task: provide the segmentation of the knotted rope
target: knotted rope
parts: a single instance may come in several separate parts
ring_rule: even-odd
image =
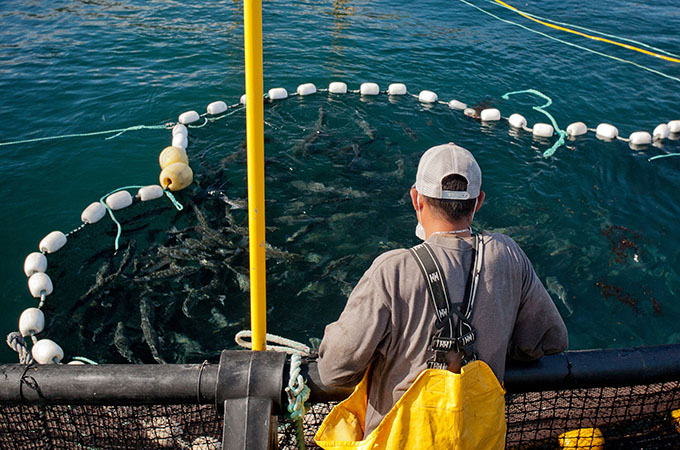
[[[22,333],[16,332],[10,332],[7,336],[6,342],[11,349],[18,353],[20,362],[22,364],[32,364],[35,362],[31,354],[26,345],[26,343],[21,334]]]

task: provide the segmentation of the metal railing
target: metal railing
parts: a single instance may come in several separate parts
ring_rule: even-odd
[[[0,365],[0,448],[197,448],[256,449],[275,448],[278,443],[295,441],[281,436],[281,431],[290,433],[291,427],[278,421],[285,411],[284,387],[288,384],[288,363],[284,354],[267,352],[223,351],[219,364],[170,365],[56,365],[28,366],[17,364]],[[643,420],[653,433],[635,431],[633,438],[656,443],[646,448],[680,447],[680,438],[674,428],[671,411],[680,407],[680,344],[630,349],[573,351],[547,357],[532,363],[510,363],[504,380],[507,393],[508,446],[551,446],[559,433],[576,428],[600,426],[615,440],[630,436],[637,423]],[[312,435],[329,407],[327,403],[344,399],[351,391],[324,386],[319,379],[315,361],[308,361],[302,368],[311,390],[310,403],[317,404],[305,419],[307,444],[313,445]]]

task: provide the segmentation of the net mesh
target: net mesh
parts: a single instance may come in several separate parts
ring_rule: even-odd
[[[168,448],[221,449],[222,420],[213,405],[92,406],[5,406],[0,406],[0,449],[93,449],[97,448],[118,449],[153,449]],[[555,449],[559,447],[558,436],[566,431],[596,427],[602,432],[607,448],[644,449],[680,448],[680,432],[671,412],[680,407],[680,382],[670,382],[628,387],[609,387],[509,394],[506,398],[507,448]],[[313,436],[334,403],[319,403],[311,406],[303,420],[306,448],[319,448],[314,444]],[[294,422],[279,418],[278,445],[280,449],[298,449]]]

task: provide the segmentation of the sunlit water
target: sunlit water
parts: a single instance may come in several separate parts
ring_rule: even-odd
[[[662,146],[633,151],[623,142],[600,142],[592,133],[567,143],[549,160],[541,155],[555,140],[534,140],[528,132],[511,133],[506,122],[486,126],[444,106],[426,107],[413,98],[318,95],[291,99],[265,106],[268,267],[269,331],[300,340],[322,336],[324,325],[338,316],[352,287],[377,255],[388,249],[415,245],[415,221],[406,193],[413,181],[419,156],[432,145],[453,141],[473,151],[482,168],[487,201],[476,218],[476,228],[506,233],[522,244],[568,325],[572,348],[614,347],[678,342],[679,240],[674,228],[679,217],[680,157],[648,161],[652,155],[680,151],[680,141],[666,140]],[[624,136],[680,117],[679,82],[555,42],[502,22],[460,2],[383,2],[269,2],[264,4],[265,89],[282,86],[292,92],[299,83],[312,82],[322,88],[332,81],[345,81],[354,90],[364,81],[406,83],[411,92],[432,89],[442,98],[498,107],[506,117],[520,111],[532,124],[547,119],[530,107],[544,102],[530,95],[501,100],[505,92],[534,88],[554,99],[550,110],[562,128],[575,121],[615,124]],[[62,251],[49,257],[48,271],[56,286],[44,309],[49,324],[44,335],[62,344],[68,356],[83,355],[99,361],[188,362],[216,359],[221,348],[233,346],[234,333],[249,326],[244,200],[246,196],[244,111],[236,108],[229,117],[190,131],[189,152],[197,183],[177,196],[186,208],[178,213],[166,199],[137,205],[116,215],[124,225],[120,251],[113,255],[114,225],[107,219],[76,234]],[[172,122],[183,110],[203,110],[214,99],[236,104],[244,89],[242,9],[240,2],[103,1],[5,2],[0,3],[0,142]],[[23,261],[48,231],[75,229],[82,209],[116,187],[158,182],[158,153],[171,142],[169,130],[145,130],[127,133],[110,140],[95,136],[0,147],[2,324],[3,334],[15,330],[21,310],[37,304],[26,289]],[[600,2],[547,0],[514,5],[527,10],[679,52],[680,9],[672,2]],[[486,1],[476,5],[534,29],[680,77],[680,65],[540,27]],[[1,361],[14,362],[17,356],[3,347]]]

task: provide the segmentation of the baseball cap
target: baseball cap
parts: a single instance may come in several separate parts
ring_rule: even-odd
[[[469,151],[452,143],[431,147],[422,156],[419,163],[416,177],[415,188],[421,194],[430,198],[460,200],[472,199],[479,196],[481,185],[481,170],[474,157]],[[451,191],[442,189],[442,178],[454,174],[463,176],[468,182],[466,191]]]

